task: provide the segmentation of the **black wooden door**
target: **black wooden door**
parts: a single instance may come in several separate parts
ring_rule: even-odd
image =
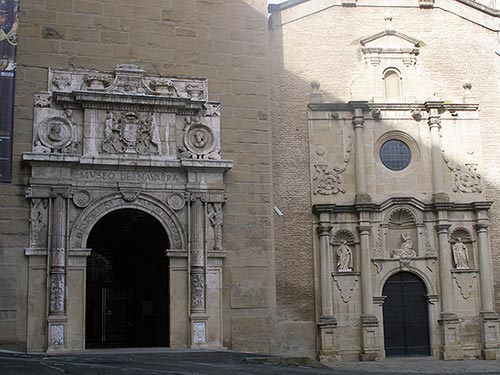
[[[413,273],[407,272],[401,272],[392,276],[386,283],[383,290],[383,294],[386,298],[383,305],[384,325],[384,337],[386,356],[430,355],[429,332],[429,328],[427,304],[425,297],[426,293],[425,285],[421,279]]]

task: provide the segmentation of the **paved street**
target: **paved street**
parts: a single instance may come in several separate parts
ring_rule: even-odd
[[[244,374],[274,375],[287,374],[328,375],[343,374],[347,375],[362,374],[478,374],[500,374],[500,361],[467,361],[447,362],[439,361],[429,358],[390,359],[382,362],[370,363],[349,363],[333,364],[334,368],[314,368],[302,365],[288,366],[276,364],[280,361],[278,357],[264,357],[243,353],[208,351],[197,351],[158,349],[115,349],[111,350],[91,350],[80,353],[60,355],[28,354],[0,352],[0,375],[53,375],[57,374],[92,375],[104,374],[108,375],[147,374],[195,375]],[[272,365],[258,362],[276,362]]]

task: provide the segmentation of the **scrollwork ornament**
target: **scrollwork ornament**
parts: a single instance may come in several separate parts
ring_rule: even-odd
[[[65,289],[64,274],[59,273],[51,275],[50,294],[50,313],[60,314],[64,313],[64,299]]]
[[[453,185],[452,189],[454,192],[469,193],[482,193],[481,184],[481,175],[477,171],[478,163],[467,163],[463,166],[457,165],[452,165],[450,160],[443,151],[443,158],[446,164],[453,175]]]
[[[37,93],[39,94],[34,94],[34,106],[38,108],[46,108],[50,107],[52,98],[50,93]]]
[[[196,309],[197,308],[204,308],[204,302],[205,282],[203,273],[192,273],[191,276],[191,307]]]
[[[337,168],[329,169],[327,165],[323,164],[318,164],[314,166],[316,172],[313,178],[313,193],[323,195],[334,195],[340,193],[345,193],[346,191],[343,185],[343,180],[341,174],[343,171]]]
[[[73,202],[76,206],[80,208],[84,208],[88,206],[92,201],[92,196],[90,192],[86,190],[78,190],[73,196]]]

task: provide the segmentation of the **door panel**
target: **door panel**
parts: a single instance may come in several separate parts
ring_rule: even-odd
[[[389,279],[383,289],[383,295],[387,297],[384,302],[383,310],[384,316],[384,338],[386,354],[388,356],[430,355],[429,332],[429,328],[425,285],[419,277],[409,272],[400,272]]]

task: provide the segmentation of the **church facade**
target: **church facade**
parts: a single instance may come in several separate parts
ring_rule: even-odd
[[[12,183],[0,185],[3,204],[0,216],[0,347],[31,352],[61,352],[103,347],[150,347],[226,349],[318,358],[326,363],[347,360],[380,360],[393,355],[428,355],[443,359],[499,359],[500,247],[497,126],[500,89],[498,82],[500,14],[492,5],[463,0],[408,1],[398,7],[376,1],[294,0],[267,7],[266,1],[238,0],[143,1],[52,1],[20,3]]]

